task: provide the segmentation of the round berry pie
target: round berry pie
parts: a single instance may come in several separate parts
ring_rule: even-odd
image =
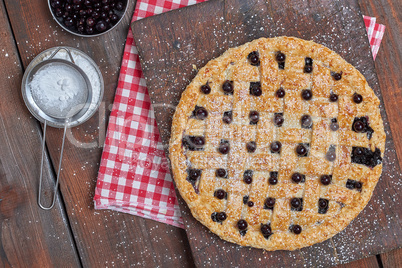
[[[210,61],[199,72],[183,93],[173,119],[170,146],[170,157],[175,183],[195,218],[223,239],[242,245],[272,250],[293,250],[324,241],[344,229],[367,204],[380,177],[386,137],[379,108],[379,101],[361,73],[330,49],[313,42],[290,37],[262,38],[229,50],[219,57]]]

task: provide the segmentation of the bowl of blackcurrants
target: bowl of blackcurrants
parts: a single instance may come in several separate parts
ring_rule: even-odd
[[[98,36],[110,31],[118,25],[124,16],[128,6],[128,0],[48,0],[50,10],[54,18],[63,29],[75,35],[86,37],[91,37]]]

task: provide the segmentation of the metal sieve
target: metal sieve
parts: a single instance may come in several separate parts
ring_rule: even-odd
[[[42,209],[49,210],[54,206],[59,182],[64,147],[67,128],[74,122],[81,118],[87,111],[91,104],[92,96],[92,89],[90,81],[84,71],[76,65],[69,49],[65,47],[60,47],[54,51],[48,59],[42,61],[29,70],[24,74],[22,86],[22,95],[25,103],[28,109],[34,117],[44,124],[44,128],[42,142],[41,162],[39,183],[38,204]],[[68,68],[76,74],[76,79],[84,80],[83,87],[79,93],[61,109],[55,109],[50,106],[45,104],[37,99],[32,92],[30,84],[38,72],[45,68],[57,68],[59,67]],[[64,128],[60,157],[56,181],[51,205],[48,207],[43,206],[41,202],[42,185],[44,154],[45,148],[46,130],[48,123],[56,127]],[[54,59],[54,56],[61,50],[65,50],[68,54],[71,61],[60,59]]]

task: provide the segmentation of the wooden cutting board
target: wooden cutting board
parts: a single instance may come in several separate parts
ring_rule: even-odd
[[[356,1],[313,0],[308,2],[300,0],[295,1],[235,0],[210,0],[210,1],[147,18],[133,23],[132,27],[146,81],[162,140],[166,149],[169,141],[172,117],[181,94],[196,74],[193,64],[199,69],[205,65],[209,60],[218,56],[228,49],[260,37],[293,36],[317,42],[326,46],[340,54],[343,58],[362,72],[381,101],[382,112],[387,136],[386,151],[383,174],[370,202],[361,214],[343,231],[329,240],[301,250],[268,252],[263,250],[246,248],[225,242],[210,232],[192,217],[185,203],[180,199],[180,203],[191,248],[197,266],[238,266],[269,265],[275,267],[330,266],[348,262],[397,248],[402,245],[402,231],[401,224],[402,210],[400,193],[402,189],[400,169],[380,90],[361,12]]]

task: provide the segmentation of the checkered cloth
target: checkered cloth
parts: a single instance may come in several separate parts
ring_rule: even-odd
[[[381,24],[377,24],[376,22],[376,18],[374,17],[363,16],[368,36],[370,43],[373,58],[375,61],[385,30],[385,26]]]
[[[140,65],[137,49],[134,43],[132,31],[129,30],[113,107],[110,117],[104,149],[101,160],[94,200],[96,209],[110,209],[135,215],[169,224],[183,228],[183,222],[178,205],[173,183],[160,139],[153,111]],[[133,21],[171,10],[201,2],[206,0],[138,0],[134,14]],[[374,59],[377,53],[385,27],[374,23],[376,18],[364,17],[369,36]]]
[[[167,161],[159,135],[153,111],[142,72],[137,49],[134,43],[131,28],[128,34],[114,102],[109,122],[105,144],[100,165],[94,199],[96,209],[110,209],[135,215],[180,227],[184,227]],[[138,0],[133,17],[133,21],[164,12],[205,1],[199,0]]]

